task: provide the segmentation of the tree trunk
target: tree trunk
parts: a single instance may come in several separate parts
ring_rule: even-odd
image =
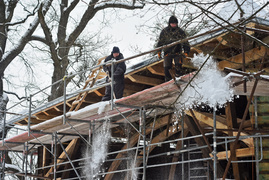
[[[8,94],[2,93],[2,95],[0,95],[0,112],[1,110],[0,114],[0,118],[1,122],[3,121],[5,116],[4,111],[6,110],[6,106],[9,100],[8,96],[6,95]]]
[[[51,94],[48,99],[48,101],[51,101],[59,97],[63,96],[64,88],[64,81],[62,81],[56,84],[51,87]],[[59,80],[64,78],[66,68],[64,69],[60,66],[59,65],[55,65],[55,62],[54,65],[54,69],[52,79],[52,84],[58,81]]]
[[[68,64],[68,58],[63,58],[61,61],[60,59],[54,60],[54,69],[52,79],[52,84],[60,80],[63,80],[58,83],[52,86],[51,89],[51,94],[48,99],[48,101],[51,101],[59,97],[63,96],[64,90],[64,78],[65,74]],[[59,57],[67,57],[69,51],[65,51],[65,55],[64,53]]]

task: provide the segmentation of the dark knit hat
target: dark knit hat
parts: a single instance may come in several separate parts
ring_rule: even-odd
[[[178,23],[178,20],[175,16],[171,16],[169,19],[169,24],[172,23]]]
[[[112,55],[114,53],[120,53],[120,49],[118,47],[114,46],[112,52],[111,51]]]

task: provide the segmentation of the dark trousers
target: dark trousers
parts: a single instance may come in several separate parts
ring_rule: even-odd
[[[114,81],[114,85],[113,88],[116,99],[122,98],[123,97],[124,85],[125,87],[124,81]],[[107,101],[111,100],[111,87],[110,85],[106,86],[105,93],[106,94],[102,97],[102,101]]]
[[[175,55],[168,55],[164,57],[164,65],[165,77],[165,81],[168,81],[172,79],[171,75],[169,71],[171,69],[172,69],[173,64],[173,60],[174,60],[175,68],[175,75],[178,77],[182,75],[183,75],[182,70],[182,56],[177,54],[173,54]]]

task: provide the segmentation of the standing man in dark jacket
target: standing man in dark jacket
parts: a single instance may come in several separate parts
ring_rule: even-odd
[[[170,81],[168,80],[172,79],[171,75],[169,71],[172,67],[172,61],[174,58],[175,68],[175,76],[178,77],[182,75],[182,63],[183,57],[188,55],[190,51],[190,46],[187,40],[181,44],[178,44],[168,48],[163,48],[164,54],[164,63],[165,77],[165,81]],[[168,26],[161,31],[159,39],[157,46],[158,47],[172,43],[186,38],[186,34],[185,33],[179,26],[178,28],[178,19],[174,16],[170,16]],[[161,51],[158,52],[158,57],[161,58]],[[184,51],[184,54],[182,54],[182,47]]]
[[[124,74],[126,70],[126,66],[125,62],[121,62],[121,63],[114,64],[114,70],[113,74],[114,78],[114,84],[113,88],[114,90],[115,98],[118,99],[123,97],[124,86]],[[112,51],[111,53],[112,54],[107,57],[106,58],[104,62],[106,62],[110,60],[115,59],[116,61],[124,58],[122,52],[121,54],[119,48],[115,46]],[[109,85],[107,86],[106,87],[105,94],[102,99],[102,101],[106,101],[111,100],[111,86]],[[103,68],[104,71],[107,72],[108,76],[106,78],[106,82],[109,82],[112,74],[111,71],[111,66],[108,66],[104,65]]]

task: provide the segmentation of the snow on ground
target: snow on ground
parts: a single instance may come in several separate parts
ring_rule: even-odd
[[[207,55],[199,54],[192,57],[192,62],[194,66],[200,69],[196,76],[190,84],[184,91],[178,99],[176,105],[177,109],[180,111],[191,109],[204,104],[210,106],[208,107],[214,108],[218,106],[221,107],[228,101],[233,101],[234,94],[232,89],[230,87],[230,83],[229,78],[225,77],[218,68],[216,61]]]

